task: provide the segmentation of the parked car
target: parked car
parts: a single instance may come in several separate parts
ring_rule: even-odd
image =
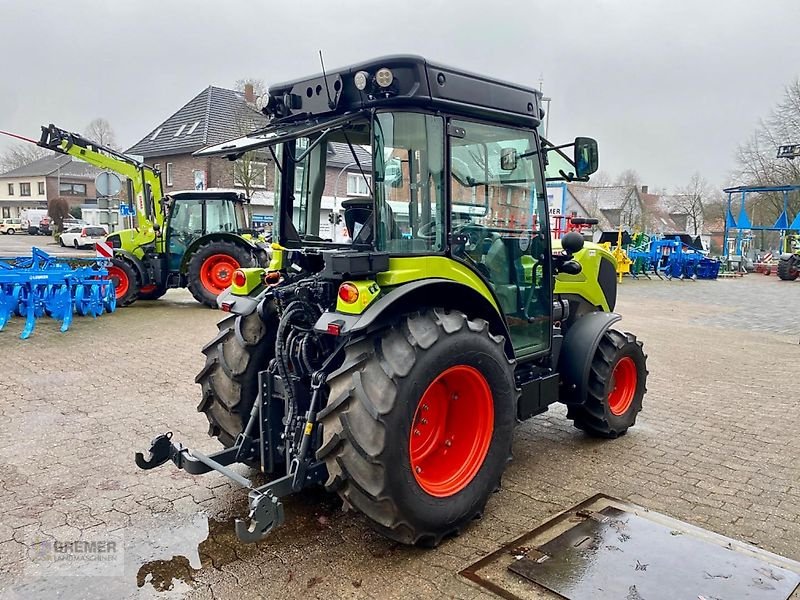
[[[86,227],[90,224],[80,219],[70,218],[65,218],[62,223],[62,231],[66,231],[72,228],[77,227]]]
[[[88,226],[84,227],[72,227],[63,232],[60,236],[60,246],[71,246],[78,248],[88,246],[92,246],[97,242],[102,242],[107,234],[105,229],[100,226]]]
[[[13,234],[24,231],[27,228],[24,224],[22,219],[16,218],[5,218],[0,221],[0,233],[5,234]]]
[[[52,231],[51,226],[51,221],[50,217],[42,217],[39,223],[38,232],[43,235],[51,235]]]

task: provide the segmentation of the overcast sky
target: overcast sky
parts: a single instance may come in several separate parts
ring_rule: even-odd
[[[652,188],[680,186],[697,170],[716,186],[728,183],[736,148],[782,96],[785,85],[800,75],[800,0],[550,0],[405,0],[401,2],[341,0],[316,1],[218,0],[103,1],[99,0],[0,0],[0,128],[38,138],[39,125],[51,122],[70,130],[82,130],[94,116],[109,119],[122,146],[129,147],[209,84],[232,87],[238,78],[255,77],[271,83],[318,72],[318,48],[323,50],[328,69],[388,53],[416,53],[451,65],[538,87],[541,76],[545,94],[551,97],[550,138],[559,142],[584,134],[599,139],[601,170],[613,175],[633,167]]]

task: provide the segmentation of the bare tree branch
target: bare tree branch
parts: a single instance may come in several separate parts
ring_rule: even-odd
[[[113,129],[109,122],[103,118],[99,117],[92,120],[87,126],[83,134],[90,140],[113,149],[119,149],[116,143],[115,136]]]
[[[32,143],[25,143],[23,142],[10,146],[0,154],[0,174],[28,164],[52,153]]]

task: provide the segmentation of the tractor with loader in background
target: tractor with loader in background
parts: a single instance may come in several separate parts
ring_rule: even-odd
[[[199,151],[200,155],[224,155],[234,160],[251,149],[271,147],[277,159],[274,243],[268,268],[238,269],[218,304],[225,313],[216,336],[202,349],[207,362],[196,378],[203,391],[199,406],[224,449],[209,455],[183,446],[168,433],[157,436],[135,462],[144,470],[170,462],[192,474],[220,472],[249,491],[250,517],[236,521],[237,534],[242,541],[258,541],[284,521],[283,497],[320,483],[363,514],[379,532],[402,543],[434,546],[481,516],[510,459],[513,427],[559,401],[568,405],[567,417],[588,434],[606,438],[620,437],[634,424],[646,390],[646,357],[636,336],[615,329],[616,273],[613,255],[574,232],[552,241],[549,229],[546,181],[587,179],[597,168],[597,143],[588,137],[555,146],[540,136],[542,96],[538,90],[455,69],[412,56],[392,56],[273,86],[261,104],[270,124],[240,139]],[[348,145],[370,194],[341,202],[350,243],[337,243],[321,234],[320,217],[329,141]],[[248,464],[266,475],[267,483],[259,486],[229,465]]]
[[[800,274],[800,234],[790,234],[788,233],[783,236],[783,245],[782,252],[779,258],[777,273],[780,279],[791,281],[796,280]]]
[[[70,156],[125,177],[129,184],[128,197],[135,205],[136,227],[111,233],[104,240],[114,248],[114,256],[107,271],[116,284],[117,302],[123,307],[138,299],[149,300],[160,298],[169,288],[188,287],[197,301],[215,309],[217,296],[230,285],[232,274],[238,267],[251,267],[268,264],[269,248],[253,236],[249,228],[245,207],[247,199],[239,192],[222,190],[180,191],[164,195],[160,171],[119,152],[52,125],[43,126],[38,146]]]

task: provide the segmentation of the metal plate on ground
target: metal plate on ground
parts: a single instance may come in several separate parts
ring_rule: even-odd
[[[572,600],[657,600],[661,599],[718,600],[783,600],[800,597],[796,590],[800,580],[800,563],[796,562],[632,504],[606,496],[598,495],[559,515],[462,571],[462,575],[507,599],[549,598],[560,597]]]

